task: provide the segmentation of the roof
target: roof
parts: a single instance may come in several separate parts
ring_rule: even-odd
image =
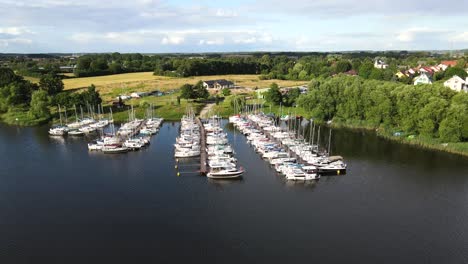
[[[353,75],[353,76],[357,75],[357,71],[355,70],[350,70],[346,72],[343,73],[349,75]]]
[[[456,79],[460,81],[461,83],[465,83],[466,81],[460,77],[456,75],[453,76],[449,79],[446,81],[444,82],[446,83],[452,80]]]
[[[224,79],[220,79],[218,80],[212,80],[204,81],[204,83],[208,84],[210,86],[215,85],[213,84],[217,83],[222,86],[231,85],[235,84],[234,83],[226,80]]]
[[[452,66],[452,67],[457,65],[457,61],[455,60],[445,60],[447,61],[442,61],[441,64],[448,66]]]

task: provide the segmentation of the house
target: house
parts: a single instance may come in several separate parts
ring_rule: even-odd
[[[444,86],[449,88],[453,90],[458,92],[463,91],[468,92],[468,76],[466,80],[464,80],[455,74],[453,77],[444,82]]]
[[[457,61],[455,60],[449,60],[445,61],[442,61],[438,66],[441,70],[445,71],[448,67],[453,67],[457,65]]]
[[[224,79],[219,79],[221,80],[217,80],[203,81],[203,87],[207,89],[222,90],[220,89],[228,88],[232,88],[234,87],[234,83],[226,80]]]
[[[428,75],[425,73],[421,73],[421,75],[417,76],[414,80],[414,85],[425,84],[432,84],[432,78]]]
[[[431,76],[435,73],[434,72],[430,67],[421,67],[419,70],[420,73],[424,73]]]
[[[381,69],[385,69],[388,67],[388,63],[387,65],[383,60],[379,59],[376,59],[374,65],[375,68]]]
[[[441,68],[437,66],[432,66],[430,67],[434,73],[442,71],[441,70]]]
[[[411,69],[408,70],[406,74],[408,75],[406,76],[414,76],[417,72],[417,70],[411,68]]]
[[[72,65],[74,66],[61,66],[59,67],[61,72],[72,72],[76,69],[76,65]]]
[[[399,71],[395,74],[396,77],[400,79],[408,76],[404,73],[405,72]]]

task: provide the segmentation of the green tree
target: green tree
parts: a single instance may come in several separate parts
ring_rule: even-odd
[[[351,70],[352,66],[350,62],[346,60],[339,60],[335,65],[335,73],[343,73],[348,71]]]
[[[194,93],[195,98],[200,98],[207,99],[209,97],[209,93],[207,89],[203,86],[203,82],[202,81],[198,81],[193,87]]]
[[[359,76],[366,79],[370,76],[373,69],[374,69],[374,65],[371,62],[367,61],[366,62],[360,65],[358,72]]]
[[[460,78],[464,79],[466,78],[468,74],[467,73],[463,68],[455,67],[449,67],[445,72],[445,78],[448,78],[446,79],[453,77],[455,75],[459,76]]]
[[[40,89],[45,91],[50,95],[54,95],[59,93],[64,89],[64,85],[61,78],[59,76],[52,74],[47,74],[42,76],[39,82],[39,87]]]
[[[244,107],[246,103],[246,101],[245,96],[239,95],[235,95],[231,97],[230,98],[230,104],[231,108],[232,108],[238,111],[241,111]]]
[[[266,101],[275,105],[279,105],[282,101],[282,95],[280,91],[279,87],[276,83],[272,83],[270,86],[270,89],[264,93],[265,99]]]
[[[284,104],[287,106],[291,106],[294,105],[297,99],[300,95],[301,93],[299,88],[294,88],[289,91],[286,96],[283,97]]]
[[[96,87],[92,84],[87,89],[87,91],[82,94],[84,102],[92,106],[96,106],[102,103],[102,100],[99,93],[96,91]]]
[[[181,89],[181,93],[180,97],[186,99],[192,99],[196,96],[192,85],[190,84],[185,84],[179,89]]]
[[[47,92],[43,90],[39,90],[32,93],[32,98],[31,100],[29,113],[32,117],[37,118],[48,118],[50,117],[49,104],[49,98]]]
[[[223,96],[227,96],[231,95],[231,90],[228,88],[224,88],[222,91]]]

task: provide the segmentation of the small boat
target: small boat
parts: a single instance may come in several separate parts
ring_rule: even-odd
[[[237,169],[237,168],[227,164],[221,164],[219,165],[214,167],[210,167],[210,172],[207,173],[207,177],[213,179],[231,179],[240,178],[244,172],[245,171],[241,168],[242,169]]]
[[[306,176],[305,177],[306,179],[304,180],[312,180],[319,179],[320,177],[317,167],[313,166],[305,166],[301,168],[304,172]]]
[[[85,133],[84,132],[77,129],[76,130],[72,130],[68,131],[68,135],[73,136],[83,136]]]
[[[49,129],[48,133],[52,136],[64,136],[68,131],[68,127],[64,126],[57,126]]]
[[[110,154],[115,154],[124,153],[128,152],[129,149],[123,146],[117,145],[106,145],[102,147],[102,149],[103,153]]]
[[[184,158],[195,157],[200,156],[200,151],[195,150],[181,151],[177,151],[177,149],[174,155],[175,158]]]
[[[93,151],[101,151],[104,146],[103,142],[93,141],[95,142],[88,143],[88,150]]]
[[[286,179],[289,180],[306,180],[306,175],[303,170],[302,170],[298,168],[294,168],[289,170],[286,172]]]

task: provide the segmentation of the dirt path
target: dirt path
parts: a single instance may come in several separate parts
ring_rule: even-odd
[[[211,110],[215,104],[216,103],[210,103],[208,104],[202,109],[200,113],[200,117],[204,118],[208,118],[209,117],[208,115]]]

